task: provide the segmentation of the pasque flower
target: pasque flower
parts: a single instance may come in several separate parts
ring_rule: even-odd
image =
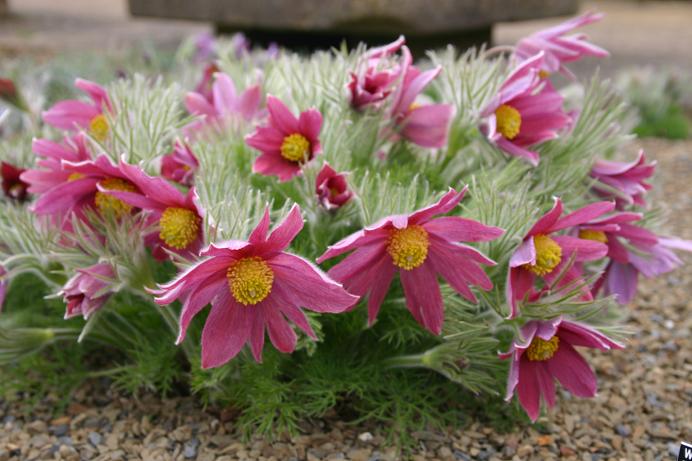
[[[246,138],[246,143],[262,153],[255,161],[253,165],[253,171],[260,174],[270,176],[277,176],[280,181],[287,181],[301,172],[302,165],[321,152],[319,139],[322,123],[322,116],[318,110],[314,108],[301,112],[298,118],[294,116],[284,103],[272,95],[267,97],[267,106],[269,113],[269,118],[267,124],[260,126]]]
[[[525,159],[534,166],[539,163],[539,154],[530,148],[543,142],[557,137],[559,131],[568,126],[572,118],[563,111],[563,98],[548,81],[540,78],[540,72],[544,59],[544,54],[540,53],[523,62],[514,70],[502,85],[498,93],[484,109],[481,114],[484,119],[481,128],[490,142],[508,154]]]
[[[397,40],[387,45],[371,49],[366,53],[364,63],[364,70],[350,73],[351,79],[347,86],[350,96],[350,101],[353,108],[360,109],[370,105],[376,105],[388,97],[399,77],[402,69],[400,65],[385,66],[386,58],[397,52],[405,42],[404,36],[400,36]]]
[[[111,162],[108,157],[102,154],[95,159],[76,162],[62,161],[63,168],[60,182],[44,191],[32,207],[33,211],[40,215],[48,215],[58,218],[68,218],[73,213],[82,218],[84,208],[95,208],[100,214],[110,214],[116,217],[120,217],[133,211],[132,206],[105,192],[111,190],[136,192],[137,188],[118,167]],[[31,184],[31,176],[26,180]],[[21,177],[26,179],[27,172]]]
[[[547,73],[560,72],[574,79],[574,76],[563,64],[576,61],[585,56],[606,57],[610,54],[607,51],[588,42],[585,34],[566,35],[575,29],[592,23],[601,20],[604,15],[593,13],[586,13],[580,16],[573,18],[558,25],[535,33],[519,41],[516,46],[514,55],[520,62],[529,59],[542,51],[545,57],[541,69]]]
[[[692,242],[679,239],[664,238],[633,223],[641,219],[642,214],[629,212],[619,212],[607,217],[583,224],[578,227],[579,238],[601,242],[607,245],[609,261],[601,276],[594,285],[592,292],[596,294],[602,290],[605,295],[615,295],[619,304],[627,304],[631,302],[637,291],[638,278],[640,273],[649,278],[669,272],[680,266],[682,262],[672,250],[676,249],[692,251]]]
[[[191,186],[194,181],[194,176],[199,166],[198,160],[187,143],[177,139],[174,144],[173,151],[169,154],[163,156],[161,160],[161,175],[167,179],[185,186]]]
[[[247,241],[232,240],[211,245],[199,254],[205,258],[188,269],[171,282],[161,285],[154,292],[158,304],[166,305],[179,298],[183,305],[180,320],[180,332],[178,343],[182,342],[190,322],[208,303],[212,305],[202,333],[202,368],[218,367],[235,357],[248,341],[256,361],[261,361],[266,329],[272,343],[279,351],[288,353],[295,349],[297,337],[287,320],[293,322],[313,340],[315,335],[301,307],[320,313],[340,313],[357,301],[357,297],[350,294],[311,263],[300,257],[284,251],[303,227],[300,208],[295,204],[286,218],[269,234],[269,214],[268,209]]]
[[[88,94],[92,102],[86,102],[79,100],[67,100],[59,102],[42,114],[43,120],[47,123],[57,128],[70,131],[82,129],[88,130],[89,134],[98,141],[104,141],[107,137],[110,130],[104,111],[112,111],[112,106],[108,95],[105,89],[96,83],[81,79],[77,79],[74,86]]]
[[[27,170],[15,166],[3,161],[0,164],[0,177],[4,194],[7,198],[21,202],[27,199],[27,190],[29,185],[19,177]]]
[[[145,243],[152,248],[153,254],[157,259],[162,260],[167,257],[166,250],[180,254],[187,257],[196,256],[201,248],[203,243],[202,221],[203,211],[197,200],[194,188],[189,189],[186,195],[181,192],[162,178],[149,176],[137,166],[128,164],[121,160],[119,168],[129,183],[134,186],[133,190],[112,189],[108,190],[100,189],[104,193],[131,207],[143,210],[148,213],[149,220],[157,227],[157,231],[145,238]]]
[[[622,349],[624,346],[587,325],[559,318],[548,321],[529,321],[521,329],[521,338],[514,341],[508,352],[499,355],[503,358],[511,358],[511,362],[507,385],[506,400],[511,400],[516,391],[520,403],[533,422],[539,417],[541,399],[551,408],[555,403],[555,393],[554,380],[557,379],[564,388],[574,395],[580,397],[593,397],[597,390],[596,376],[584,358],[576,351],[575,346],[587,347],[603,350]]]
[[[557,231],[565,230],[593,220],[612,210],[615,205],[611,202],[596,202],[579,209],[563,217],[563,206],[560,198],[555,198],[554,207],[534,224],[510,259],[506,290],[507,303],[510,307],[510,319],[518,314],[517,301],[524,299],[534,286],[536,277],[542,277],[549,285],[559,279],[559,286],[578,284],[583,282],[579,263],[600,259],[607,254],[608,248],[603,242],[566,235],[554,235]],[[584,292],[585,299],[592,299],[587,288]],[[576,264],[566,265],[573,256]]]
[[[249,122],[260,114],[260,105],[262,96],[260,86],[255,84],[239,94],[232,79],[226,73],[216,72],[213,76],[214,81],[211,87],[211,99],[208,99],[208,94],[193,92],[188,93],[185,98],[185,105],[190,113],[202,117],[183,128],[187,134],[194,137],[201,130],[207,127],[222,129],[228,124],[238,120]]]
[[[60,294],[62,295],[67,307],[66,308],[65,319],[81,315],[86,319],[92,314],[103,307],[112,294],[112,286],[115,279],[115,274],[112,266],[107,263],[99,263],[89,267],[77,270],[77,273],[67,281]]]
[[[654,161],[647,163],[644,151],[640,150],[636,160],[632,162],[620,162],[604,160],[597,160],[592,168],[590,175],[597,180],[593,187],[597,194],[605,198],[615,198],[618,209],[622,209],[626,206],[631,205],[645,206],[644,194],[653,187],[645,181],[651,178],[655,172],[656,162]]]
[[[203,71],[202,77],[195,87],[195,92],[201,95],[211,104],[213,104],[213,89],[214,75],[220,71],[219,67],[213,62],[206,64]]]
[[[349,188],[346,179],[345,173],[338,173],[326,162],[316,177],[316,194],[321,204],[328,210],[338,208],[350,200],[353,194]]]
[[[459,204],[468,188],[459,192],[451,188],[437,203],[409,214],[389,216],[351,235],[331,246],[317,261],[321,262],[347,252],[354,251],[330,270],[329,275],[343,283],[348,291],[360,296],[368,296],[368,320],[371,325],[375,320],[395,273],[399,272],[408,308],[415,320],[436,335],[441,332],[444,316],[443,303],[437,278],[438,273],[463,297],[475,302],[476,298],[468,286],[475,285],[487,291],[494,286],[479,264],[492,265],[496,264],[477,250],[460,242],[477,242],[493,240],[505,231],[496,227],[487,226],[473,220],[457,216],[434,217],[449,212]]]
[[[395,124],[397,133],[402,137],[413,143],[423,147],[436,148],[444,147],[447,142],[449,124],[454,112],[453,105],[438,103],[428,104],[415,101],[427,85],[441,73],[441,66],[426,71],[422,71],[412,64],[412,57],[408,48],[403,45],[402,50],[403,55],[400,74],[400,81],[392,97],[391,116]]]

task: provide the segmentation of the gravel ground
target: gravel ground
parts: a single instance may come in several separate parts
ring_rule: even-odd
[[[451,428],[445,433],[427,432],[415,434],[418,442],[410,460],[542,460],[565,459],[590,461],[609,460],[625,461],[674,459],[681,440],[692,440],[692,305],[689,298],[692,291],[692,272],[689,265],[668,276],[643,282],[638,299],[626,324],[637,333],[624,351],[588,354],[600,378],[600,394],[593,400],[576,399],[563,392],[557,407],[542,419],[542,432],[528,426],[509,434],[499,434],[477,422],[462,428]],[[232,417],[225,412],[204,411],[193,398],[160,399],[149,394],[136,399],[115,394],[99,382],[91,382],[78,390],[64,415],[52,420],[50,416],[51,401],[42,402],[29,417],[20,401],[0,401],[0,460],[160,460],[327,460],[380,461],[400,459],[395,448],[387,446],[376,427],[348,425],[330,417],[305,428],[305,435],[270,443],[257,439],[244,444],[235,436]],[[659,202],[668,204],[670,233],[692,239],[692,141],[678,142],[647,140],[640,143],[652,157],[659,161]],[[683,255],[688,264],[692,262],[690,255]]]

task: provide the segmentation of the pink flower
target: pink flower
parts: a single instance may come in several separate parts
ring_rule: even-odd
[[[499,92],[485,108],[481,115],[486,118],[481,128],[491,142],[510,155],[523,158],[536,167],[539,162],[539,154],[528,148],[557,137],[559,131],[568,126],[571,120],[563,109],[563,98],[553,87],[549,81],[541,79],[539,74],[544,58],[542,53],[522,62],[510,75],[501,87]]]
[[[637,159],[632,162],[619,162],[603,160],[597,160],[591,171],[591,176],[599,181],[593,187],[597,194],[605,198],[615,198],[618,209],[622,209],[628,205],[645,206],[644,194],[653,187],[645,181],[653,176],[657,162],[646,163],[645,152],[640,149]]]
[[[82,79],[77,79],[74,86],[85,92],[91,99],[90,103],[77,100],[67,100],[59,102],[42,114],[43,120],[47,123],[59,129],[70,131],[85,129],[89,131],[90,135],[99,141],[103,141],[107,138],[109,130],[108,122],[103,111],[112,111],[112,106],[106,90],[98,84]]]
[[[586,13],[553,27],[535,33],[519,41],[516,47],[514,55],[519,61],[524,61],[534,56],[539,52],[543,52],[545,56],[541,69],[548,73],[560,71],[571,78],[575,77],[563,64],[576,61],[584,56],[607,57],[609,52],[588,42],[584,34],[564,35],[579,27],[593,23],[602,19],[603,14]]]
[[[610,260],[603,273],[592,289],[594,295],[602,289],[605,296],[615,295],[618,302],[623,305],[631,302],[637,292],[638,278],[640,273],[649,278],[669,272],[682,265],[682,261],[676,256],[672,249],[692,251],[692,242],[678,239],[662,238],[650,231],[632,224],[641,219],[641,213],[621,212],[605,218],[588,222],[578,227],[579,237],[604,243],[608,248],[607,256]]]
[[[338,173],[326,163],[318,174],[316,180],[316,193],[321,204],[328,210],[338,208],[350,200],[353,194],[349,189],[346,179],[346,175],[342,173]]]
[[[4,161],[0,163],[0,176],[3,193],[7,198],[21,202],[25,201],[27,197],[28,184],[19,177],[27,170],[20,168],[18,168]]]
[[[193,136],[198,132],[208,127],[222,129],[228,124],[238,120],[249,122],[258,116],[260,112],[261,94],[260,85],[255,85],[238,94],[232,79],[226,74],[218,72],[214,74],[214,81],[212,85],[211,99],[207,99],[208,94],[189,92],[185,98],[185,106],[191,114],[203,117],[193,122],[183,129],[187,135]]]
[[[511,358],[511,362],[507,385],[506,400],[511,400],[516,390],[519,401],[531,420],[535,422],[539,414],[541,399],[551,408],[555,403],[555,393],[554,380],[557,379],[564,388],[574,395],[580,397],[593,397],[597,390],[596,376],[584,358],[575,350],[574,345],[602,350],[621,349],[625,347],[585,324],[564,320],[561,317],[550,321],[530,321],[521,328],[521,338],[514,341],[508,352],[499,355],[502,359]]]
[[[201,95],[211,104],[213,104],[213,89],[214,75],[221,71],[216,64],[212,62],[206,65],[203,71],[203,74],[201,79],[198,83],[195,88],[195,92]]]
[[[112,294],[112,286],[115,278],[115,274],[111,265],[106,263],[99,263],[83,269],[78,269],[76,274],[68,280],[60,294],[61,294],[67,306],[65,316],[66,319],[81,315],[86,319],[92,314],[103,307]]]
[[[349,236],[330,247],[317,261],[321,262],[352,250],[356,250],[331,269],[328,273],[336,280],[342,282],[349,292],[362,296],[368,295],[368,320],[371,325],[375,320],[395,273],[399,272],[408,308],[418,323],[436,335],[441,332],[444,316],[443,303],[437,279],[438,273],[459,293],[465,298],[475,302],[476,298],[468,286],[475,285],[487,291],[494,286],[479,264],[494,265],[494,262],[472,247],[457,242],[477,242],[493,240],[504,233],[500,228],[487,226],[475,221],[457,216],[433,217],[449,212],[458,205],[466,191],[466,186],[460,193],[451,188],[437,203],[409,214],[390,216]]]
[[[87,160],[78,162],[62,161],[63,171],[61,176],[62,181],[44,192],[32,206],[32,210],[39,215],[49,215],[59,219],[63,218],[68,219],[72,213],[76,213],[80,218],[84,218],[83,209],[88,208],[94,208],[99,212],[103,214],[107,213],[117,217],[134,212],[133,207],[104,192],[112,190],[136,192],[136,188],[119,168],[112,164],[106,155],[101,155],[94,160]]]
[[[162,178],[149,176],[138,167],[121,161],[119,167],[128,182],[134,186],[134,190],[110,189],[103,192],[129,206],[143,210],[148,213],[152,224],[158,227],[157,231],[146,238],[144,242],[153,249],[153,256],[162,261],[168,256],[165,250],[174,252],[186,257],[196,256],[203,245],[203,231],[202,224],[203,210],[197,202],[195,189],[191,188],[186,195],[181,192]]]
[[[178,343],[183,341],[190,321],[210,302],[212,307],[202,333],[202,368],[218,367],[235,357],[248,341],[255,359],[261,361],[266,329],[273,345],[281,352],[289,353],[295,349],[297,337],[287,320],[293,322],[313,340],[315,335],[301,307],[317,312],[340,313],[358,300],[308,261],[284,251],[303,227],[300,208],[295,204],[284,221],[269,234],[269,209],[246,241],[233,240],[210,246],[201,252],[201,256],[207,257],[155,291],[157,303],[164,305],[180,299],[183,305],[180,320]]]
[[[161,175],[167,179],[186,186],[191,186],[194,180],[194,176],[199,166],[198,160],[187,143],[180,140],[176,140],[172,153],[163,156],[161,160]]]
[[[402,46],[403,58],[400,83],[393,97],[391,116],[397,128],[398,135],[409,141],[422,147],[437,148],[444,147],[447,142],[449,124],[454,112],[453,106],[449,104],[422,104],[416,102],[416,98],[431,81],[438,76],[442,69],[440,66],[422,73],[417,67],[412,65],[412,57],[408,47]]]
[[[514,318],[518,313],[517,301],[524,299],[534,286],[536,277],[541,277],[549,284],[557,282],[557,287],[584,284],[579,263],[596,260],[605,256],[608,250],[604,243],[565,235],[551,235],[558,231],[571,228],[590,221],[612,210],[615,205],[611,202],[598,202],[588,205],[562,217],[563,207],[560,198],[556,198],[553,208],[539,219],[529,231],[513,255],[510,260],[506,289],[507,302],[510,307],[510,318]],[[593,298],[587,288],[584,292],[584,299],[589,300]],[[574,264],[568,267],[567,264],[574,255]]]
[[[351,73],[351,79],[347,86],[350,93],[350,100],[352,107],[358,110],[369,105],[374,105],[386,99],[392,91],[393,86],[399,78],[401,69],[399,66],[391,68],[381,68],[381,64],[383,59],[397,52],[405,42],[404,36],[400,36],[396,41],[384,46],[371,49],[366,53],[365,58],[366,66],[364,71],[359,73]]]
[[[259,127],[250,135],[246,139],[246,143],[262,153],[255,161],[253,165],[253,172],[268,176],[277,176],[280,181],[286,181],[299,174],[303,164],[309,161],[321,152],[319,137],[322,124],[322,116],[318,110],[314,108],[301,112],[299,118],[295,117],[285,105],[277,98],[270,95],[267,99],[267,106],[269,113],[268,123]]]
[[[36,163],[39,168],[29,169],[22,173],[21,179],[29,185],[28,192],[35,194],[42,194],[56,186],[67,182],[72,172],[64,169],[62,160],[75,163],[90,160],[91,156],[86,144],[86,138],[82,132],[71,137],[67,137],[60,143],[44,139],[34,139],[32,146],[33,150],[40,158]]]

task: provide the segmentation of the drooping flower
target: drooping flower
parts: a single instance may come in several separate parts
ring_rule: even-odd
[[[191,188],[186,195],[160,177],[152,177],[148,175],[138,167],[121,161],[119,168],[129,183],[135,186],[133,190],[112,189],[101,191],[133,208],[141,209],[148,213],[151,224],[157,226],[156,231],[145,238],[145,242],[152,250],[154,257],[160,260],[166,259],[167,255],[166,250],[188,257],[196,256],[203,245],[203,229],[202,224],[204,212],[197,201],[195,189]]]
[[[506,400],[511,400],[516,391],[520,403],[533,422],[539,417],[541,399],[551,408],[555,403],[555,393],[554,380],[557,379],[563,387],[575,396],[587,398],[595,396],[597,389],[597,378],[584,358],[576,351],[575,346],[587,347],[601,350],[622,349],[624,346],[587,325],[559,318],[548,321],[529,321],[521,329],[521,338],[514,341],[508,352],[499,355],[504,359],[511,358],[511,362],[507,385]]]
[[[248,341],[255,359],[261,361],[266,329],[272,343],[279,351],[289,353],[295,349],[297,337],[287,320],[295,324],[310,337],[314,339],[315,335],[301,307],[320,313],[340,313],[358,300],[311,263],[300,257],[284,251],[304,226],[300,209],[296,204],[284,220],[268,235],[270,222],[268,210],[247,241],[233,240],[211,245],[199,254],[205,258],[182,273],[173,281],[159,286],[154,292],[157,304],[166,305],[179,298],[183,305],[180,320],[180,332],[177,343],[183,342],[190,321],[210,302],[212,307],[202,333],[202,368],[218,367],[235,357]]]
[[[416,321],[434,334],[440,334],[444,318],[443,303],[437,278],[438,273],[463,297],[474,302],[477,298],[468,286],[475,285],[487,291],[494,286],[479,264],[492,265],[496,263],[477,250],[460,242],[479,242],[492,240],[503,234],[503,229],[484,225],[476,221],[456,216],[434,217],[440,214],[448,213],[458,205],[466,191],[466,186],[461,192],[451,189],[437,203],[409,214],[390,216],[349,236],[330,247],[317,261],[321,262],[350,251],[356,250],[327,272],[336,280],[342,282],[349,292],[362,296],[368,296],[368,320],[371,325],[376,318],[395,273],[399,272],[408,308]]]
[[[63,181],[45,191],[32,206],[33,211],[40,215],[48,215],[68,219],[72,213],[76,213],[78,217],[83,218],[83,212],[85,208],[95,208],[100,214],[110,214],[116,217],[121,217],[134,211],[133,207],[117,198],[104,192],[110,190],[136,192],[137,188],[132,184],[121,170],[110,161],[108,157],[102,154],[95,159],[78,162],[62,161],[63,169]]]
[[[81,315],[87,320],[91,314],[103,307],[112,294],[112,288],[115,278],[115,274],[112,266],[107,263],[99,263],[83,269],[78,269],[76,274],[71,278],[67,282],[60,293],[63,297],[66,307],[65,319]]]
[[[395,124],[397,133],[406,140],[423,147],[438,148],[446,146],[450,120],[454,112],[453,105],[438,103],[428,104],[415,101],[427,85],[441,73],[441,66],[423,72],[413,65],[411,53],[407,47],[403,45],[402,50],[403,55],[400,82],[392,96],[391,116]]]
[[[30,169],[21,174],[20,179],[29,185],[28,192],[34,194],[42,194],[56,186],[67,182],[73,172],[64,169],[63,161],[75,163],[90,160],[91,154],[87,147],[85,135],[82,133],[78,133],[73,136],[67,137],[60,143],[44,139],[35,139],[32,144],[32,149],[39,158],[36,163],[38,168]]]
[[[316,194],[321,204],[328,210],[338,208],[350,200],[353,194],[349,188],[346,179],[346,175],[342,173],[338,173],[326,162],[316,177]]]
[[[563,98],[547,80],[543,80],[539,75],[544,58],[543,52],[521,63],[510,75],[501,87],[498,93],[484,109],[481,114],[485,120],[480,127],[489,141],[508,154],[525,159],[535,167],[539,162],[539,154],[529,148],[557,137],[560,130],[567,127],[571,120],[568,114],[563,109]]]
[[[542,277],[549,285],[557,281],[558,286],[577,285],[585,285],[580,269],[581,263],[600,259],[607,254],[608,248],[603,242],[566,235],[554,235],[557,231],[565,230],[593,220],[612,210],[615,205],[611,202],[598,202],[587,205],[561,218],[563,207],[560,198],[555,198],[554,207],[534,224],[510,259],[506,288],[507,303],[510,307],[510,318],[514,318],[518,313],[517,301],[523,300],[534,286],[536,277]],[[589,289],[583,288],[584,299],[592,299]],[[567,266],[573,256],[575,265]]]
[[[0,78],[0,99],[14,106],[19,109],[24,111],[28,111],[28,107],[23,97],[12,80],[5,78]]]
[[[180,140],[176,140],[172,152],[162,157],[161,162],[161,175],[165,178],[186,186],[191,186],[194,181],[194,176],[199,166],[198,160],[187,143]]]
[[[645,152],[640,149],[637,159],[632,162],[619,162],[604,160],[597,160],[591,170],[591,177],[598,179],[592,188],[602,197],[615,199],[617,208],[622,209],[629,205],[645,206],[644,194],[653,187],[645,181],[651,178],[655,171],[656,161],[646,163]]]
[[[606,57],[610,54],[607,51],[588,42],[585,34],[565,35],[575,29],[599,21],[604,15],[590,12],[564,22],[558,25],[535,33],[519,41],[516,46],[514,54],[518,61],[524,61],[534,56],[539,52],[543,52],[545,56],[541,69],[546,73],[560,72],[571,78],[575,77],[563,64],[580,60],[583,56]]]
[[[0,165],[0,177],[2,181],[2,187],[5,197],[20,202],[26,201],[27,196],[27,192],[29,185],[19,177],[27,170],[20,168],[18,168],[4,161]]]
[[[188,93],[185,98],[185,106],[191,114],[201,116],[201,118],[192,122],[184,128],[184,132],[193,138],[202,130],[209,127],[222,130],[229,124],[241,120],[249,122],[256,118],[260,113],[260,105],[262,96],[260,86],[255,84],[239,94],[232,79],[226,73],[216,72],[213,76],[214,80],[211,92],[211,99],[207,98],[209,94],[193,92]]]
[[[383,67],[384,59],[397,52],[405,42],[404,36],[400,36],[397,40],[385,46],[374,48],[368,51],[365,56],[365,67],[363,71],[350,73],[351,79],[347,85],[350,95],[351,106],[356,109],[361,109],[369,105],[376,105],[388,97],[400,75],[401,67],[397,66]]]
[[[95,139],[102,142],[107,139],[110,129],[107,118],[104,114],[105,111],[112,111],[112,106],[108,95],[105,89],[96,83],[81,79],[77,79],[74,86],[87,94],[92,102],[86,102],[79,100],[67,100],[59,102],[42,114],[43,120],[47,123],[59,129],[70,131],[85,129]]]
[[[631,302],[637,292],[638,278],[640,273],[649,278],[669,272],[680,266],[682,262],[672,250],[676,249],[692,251],[692,242],[679,239],[664,238],[632,223],[641,219],[642,214],[629,212],[619,212],[605,218],[594,220],[578,226],[579,238],[598,241],[607,244],[609,261],[601,276],[596,282],[592,290],[594,295],[602,290],[605,295],[616,295],[616,300],[623,305]]]
[[[303,165],[322,152],[319,139],[322,123],[322,116],[318,110],[314,108],[301,112],[298,118],[294,116],[284,103],[270,94],[267,98],[267,106],[269,113],[269,118],[267,124],[260,126],[246,138],[246,143],[262,153],[255,161],[253,165],[253,172],[268,176],[277,176],[280,181],[286,181],[299,174]]]

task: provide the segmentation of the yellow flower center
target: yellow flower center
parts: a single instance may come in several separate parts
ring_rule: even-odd
[[[579,231],[579,238],[582,239],[591,240],[602,243],[607,243],[608,239],[605,232],[601,231],[584,229]]]
[[[527,357],[532,361],[544,361],[553,357],[559,347],[559,339],[556,335],[548,340],[545,340],[539,337],[534,337],[530,345],[526,350]]]
[[[280,149],[282,157],[290,161],[297,162],[305,160],[309,156],[310,143],[306,137],[298,133],[294,133],[284,138]]]
[[[411,270],[420,266],[426,259],[428,253],[429,243],[428,233],[424,228],[418,225],[412,225],[402,229],[393,229],[388,240],[387,250],[392,258],[394,265],[406,270]]]
[[[553,271],[557,265],[561,262],[562,254],[562,248],[552,239],[548,235],[539,234],[533,237],[536,256],[536,261],[535,265],[527,264],[521,266],[525,269],[530,271],[539,276],[543,276]]]
[[[228,268],[227,275],[230,290],[236,301],[246,306],[254,305],[262,301],[270,294],[274,278],[274,274],[272,270],[262,258],[258,257],[247,257],[241,259],[234,263]]]
[[[175,207],[169,207],[164,210],[159,221],[160,232],[159,236],[164,243],[168,246],[175,249],[180,250],[187,248],[190,244],[196,240],[199,232],[201,218],[193,211],[188,209]]]
[[[549,77],[550,75],[550,73],[548,71],[544,70],[540,70],[538,74],[541,79],[545,79]]]
[[[520,133],[521,123],[521,116],[518,110],[508,105],[503,104],[495,110],[497,131],[501,133],[505,139],[512,140]]]
[[[100,142],[104,142],[107,138],[109,131],[109,125],[107,119],[104,114],[99,114],[92,119],[89,124],[89,132],[93,138]]]
[[[116,217],[120,217],[131,212],[132,206],[115,197],[99,191],[97,191],[95,195],[95,203],[97,208],[101,214],[111,213]],[[134,192],[137,190],[135,186],[128,181],[118,178],[108,178],[99,182],[100,186],[108,190],[112,190],[128,192]]]
[[[416,102],[413,102],[409,105],[408,110],[409,113],[423,106],[421,104]]]
[[[83,174],[78,172],[74,172],[69,175],[67,179],[68,182],[74,181],[85,178],[86,176]]]

